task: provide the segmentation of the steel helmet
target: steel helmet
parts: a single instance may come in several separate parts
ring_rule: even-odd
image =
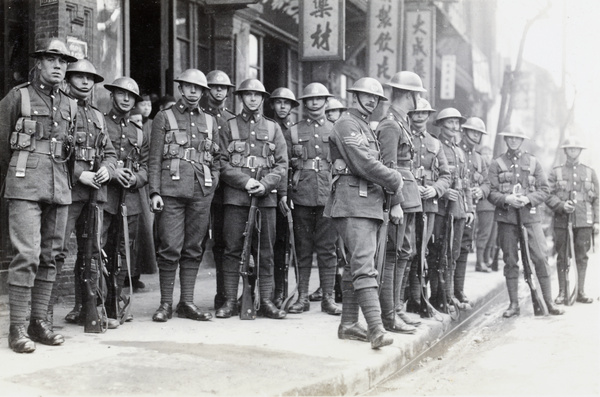
[[[305,99],[317,97],[323,97],[328,98],[334,96],[329,93],[327,88],[322,84],[317,82],[314,82],[307,85],[303,90],[302,96],[297,99]]]
[[[500,136],[511,137],[515,137],[524,139],[528,139],[529,138],[526,134],[522,129],[521,127],[514,125],[507,125],[499,134]]]
[[[373,78],[368,77],[364,77],[356,81],[352,87],[346,90],[347,92],[356,93],[365,93],[375,95],[379,97],[383,101],[387,101],[388,99],[384,94],[383,88],[380,82]]]
[[[207,84],[207,79],[203,72],[197,69],[187,69],[181,73],[177,79],[174,79],[175,82],[183,83],[187,83],[196,85],[208,90],[210,89]]]
[[[347,110],[347,106],[346,108],[338,99],[334,98],[329,98],[326,105],[325,110],[326,112],[332,110],[338,110],[343,111]]]
[[[453,108],[449,107],[451,108],[446,108],[440,111],[437,116],[434,122],[435,127],[440,125],[442,120],[450,118],[458,118],[460,123],[461,124],[465,124],[466,120],[457,109]]]
[[[409,115],[415,112],[425,112],[434,113],[437,111],[436,110],[432,108],[429,102],[425,98],[419,97],[417,101],[417,105],[415,110],[412,110],[408,112]]]
[[[67,62],[71,63],[77,61],[77,58],[71,55],[68,50],[65,43],[57,38],[52,38],[44,42],[44,43],[38,50],[30,54],[31,57],[37,58],[44,55],[57,55],[64,59]]]
[[[99,83],[105,80],[103,77],[97,73],[96,69],[90,61],[86,59],[82,59],[75,62],[71,63],[67,66],[66,75],[68,77],[70,73],[85,73],[93,76],[94,83]]]
[[[574,148],[587,149],[587,148],[581,141],[581,140],[576,137],[572,136],[570,136],[565,139],[560,147],[560,148],[564,149],[569,148]]]
[[[104,88],[112,92],[116,89],[121,89],[126,91],[134,95],[138,101],[142,99],[139,93],[139,88],[137,83],[132,78],[128,77],[120,77],[115,79],[112,84],[104,84]]]
[[[209,72],[206,76],[207,84],[210,88],[211,85],[218,85],[231,87],[235,87],[231,82],[229,76],[224,72],[220,70],[214,70]]]
[[[469,117],[466,121],[462,126],[463,130],[466,129],[474,130],[483,134],[487,134],[485,124],[481,118],[475,117]]]
[[[409,71],[400,71],[392,76],[389,82],[385,83],[386,85],[391,87],[409,91],[422,92],[426,92],[426,89],[423,88],[423,84],[421,79],[416,73]]]
[[[280,87],[278,88],[277,88],[272,92],[270,96],[270,100],[279,99],[283,99],[288,100],[292,103],[292,107],[296,107],[300,105],[300,103],[296,100],[295,96],[291,90],[285,87]]]
[[[234,93],[237,94],[241,94],[248,91],[254,91],[263,94],[263,96],[268,97],[270,94],[266,91],[264,85],[257,79],[252,78],[242,81],[242,82]]]

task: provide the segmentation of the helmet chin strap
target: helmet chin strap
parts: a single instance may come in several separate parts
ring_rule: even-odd
[[[425,130],[425,125],[426,127],[427,120],[421,121],[417,121],[411,120],[411,124],[417,132],[420,132]]]
[[[372,115],[372,110],[367,109],[363,104],[361,100],[359,95],[356,95],[356,98],[359,105],[365,112],[366,113],[370,115],[371,113]]]

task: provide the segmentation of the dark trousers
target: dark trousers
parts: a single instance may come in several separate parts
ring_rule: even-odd
[[[586,227],[582,228],[573,228],[573,234],[575,257],[579,278],[578,285],[580,292],[584,291],[585,276],[588,262],[588,252],[591,246],[591,239],[593,231],[592,227]],[[560,275],[565,272],[568,258],[567,254],[569,249],[567,244],[568,230],[564,228],[554,228],[554,242],[557,253],[557,269]]]
[[[31,201],[11,199],[8,203],[9,233],[12,245],[16,252],[9,266],[8,273],[8,285],[33,288],[35,279],[54,283],[56,276],[56,256],[63,250],[68,212],[68,206]]]
[[[433,298],[435,293],[439,293],[438,286],[434,284],[434,280],[440,280],[432,273],[441,274],[441,259],[445,254],[447,257],[448,267],[445,272],[445,289],[447,298],[452,298],[454,290],[454,274],[456,267],[457,260],[460,254],[462,238],[466,219],[454,219],[453,226],[453,233],[452,246],[448,245],[446,253],[442,252],[443,241],[446,237],[443,232],[446,220],[445,216],[437,215],[435,217],[433,232],[433,242],[430,246],[430,250],[428,256],[429,271],[432,282],[431,286],[432,296]],[[438,294],[437,299],[442,295]]]
[[[102,244],[105,252],[108,258],[108,271],[115,271],[114,266],[120,262],[115,257],[118,248],[118,254],[121,259],[120,264],[121,268],[116,270],[118,270],[117,285],[122,286],[128,272],[125,254],[125,242],[123,230],[123,220],[121,214],[114,214],[104,211],[104,215],[102,239]],[[129,243],[129,251],[132,252],[135,243],[138,227],[138,214],[127,216]],[[134,270],[131,262],[129,271],[133,274]],[[121,241],[116,241],[118,234],[122,235]],[[119,234],[119,227],[121,231]]]
[[[477,224],[476,241],[476,248],[477,252],[483,253],[490,245],[495,246],[496,235],[492,236],[493,231],[495,223],[494,218],[494,211],[481,211],[477,213],[476,220]]]
[[[147,185],[139,189],[142,195],[141,206],[141,211],[139,215],[137,239],[135,249],[132,253],[132,260],[135,269],[132,277],[139,277],[141,273],[155,273],[157,268],[156,259],[156,249],[154,239],[154,215],[150,209],[150,204],[148,196],[148,188]]]
[[[285,283],[285,271],[286,265],[285,261],[286,257],[286,246],[288,231],[288,224],[287,217],[280,211],[276,209],[276,234],[273,251],[274,251],[274,270],[275,290],[281,292],[282,296],[287,294]]]
[[[519,259],[519,230],[517,225],[500,222],[498,222],[498,240],[500,248],[503,252],[504,268],[504,276],[508,279],[517,279],[520,274],[518,263]],[[528,237],[531,260],[538,278],[551,276],[546,255],[546,248],[545,237],[540,222],[526,225]]]

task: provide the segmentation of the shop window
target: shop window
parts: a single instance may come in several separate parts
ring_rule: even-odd
[[[212,19],[199,4],[186,0],[177,0],[175,12],[175,43],[173,57],[174,55],[174,77],[176,77],[185,70],[191,68],[196,68],[206,73],[210,70],[211,63],[210,54],[212,23]]]
[[[249,64],[248,78],[253,78],[261,80],[263,79],[262,72],[262,37],[250,33],[249,38],[248,62]]]

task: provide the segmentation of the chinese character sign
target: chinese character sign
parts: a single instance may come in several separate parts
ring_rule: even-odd
[[[300,44],[301,52],[300,56],[302,61],[344,60],[344,47],[345,0],[304,0],[299,2],[300,26]]]
[[[431,9],[425,9],[413,10],[407,9],[406,14],[405,24],[404,69],[412,71],[418,74],[421,78],[426,89],[431,89],[434,85],[434,74],[433,63],[435,59],[434,46],[434,29],[435,25],[433,21],[434,15]]]
[[[456,55],[449,54],[442,56],[441,66],[440,99],[445,100],[455,100],[456,67]]]
[[[369,0],[368,19],[368,60],[369,64],[368,75],[374,77],[384,84],[398,71],[400,26],[399,20],[400,2],[396,0]]]

